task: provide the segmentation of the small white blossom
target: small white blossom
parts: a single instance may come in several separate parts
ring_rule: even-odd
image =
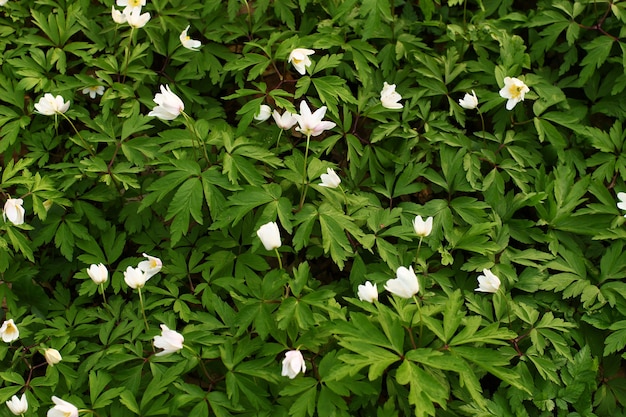
[[[265,104],[261,105],[257,113],[255,114],[254,119],[260,122],[266,121],[270,118],[272,114],[272,110],[270,106]]]
[[[424,221],[421,216],[417,215],[414,220],[413,223],[414,230],[417,236],[424,237],[429,236],[432,231],[433,221],[433,217],[429,217]]]
[[[285,357],[282,363],[282,369],[281,376],[287,376],[291,379],[294,379],[300,372],[305,373],[306,367],[304,359],[302,353],[298,350],[293,350],[285,353]]]
[[[389,85],[386,81],[384,83],[383,89],[381,91],[381,96],[380,98],[382,106],[388,109],[400,109],[404,106],[399,102],[402,98],[400,94],[395,91],[397,85],[393,84]]]
[[[332,168],[328,168],[326,174],[321,174],[321,179],[322,183],[318,184],[321,186],[331,188],[336,188],[340,186],[341,180],[340,178],[335,172]]]
[[[6,401],[6,405],[13,414],[17,416],[25,414],[28,409],[28,404],[27,399],[25,394],[22,394],[21,398],[19,398],[14,394],[9,401]]]
[[[271,251],[280,248],[282,244],[281,242],[280,233],[278,226],[276,222],[268,222],[260,227],[257,231],[257,235],[260,239],[266,250]]]
[[[41,114],[49,116],[57,114],[65,113],[69,109],[70,103],[68,100],[66,103],[61,95],[54,96],[50,93],[46,93],[34,106],[36,111]]]
[[[372,284],[369,280],[363,285],[358,285],[358,291],[357,295],[361,301],[366,301],[372,303],[378,300],[378,292],[376,284]]]
[[[501,283],[500,279],[495,275],[488,269],[483,269],[483,275],[479,275],[478,278],[479,287],[475,289],[475,291],[491,293],[497,292],[500,287]]]
[[[61,362],[62,358],[61,354],[58,350],[51,348],[49,348],[44,351],[44,356],[49,366],[53,366],[58,363]]]
[[[5,203],[3,211],[3,218],[6,223],[7,218],[11,223],[16,225],[20,225],[24,223],[25,211],[23,207],[23,199],[8,199]]]
[[[98,285],[102,284],[108,280],[108,271],[106,267],[101,263],[99,264],[93,264],[87,269],[87,273],[94,283]]]
[[[517,103],[524,100],[524,95],[530,91],[529,87],[522,81],[516,78],[506,77],[504,79],[505,86],[499,91],[500,96],[507,99],[506,108],[507,110],[511,110],[515,107]]]
[[[160,356],[171,353],[175,353],[183,348],[184,338],[182,335],[174,330],[170,330],[165,324],[161,324],[160,326],[162,330],[161,335],[154,336],[154,345],[156,348],[163,349],[161,352],[157,352],[155,356]]]
[[[103,95],[104,91],[104,86],[100,85],[95,85],[97,86],[91,86],[87,87],[82,90],[82,93],[90,96],[91,99],[95,99],[97,95]]]
[[[272,114],[272,116],[279,127],[284,130],[288,130],[292,128],[298,121],[296,117],[291,112],[285,111],[282,116],[278,112],[275,108]]]
[[[478,100],[474,90],[472,90],[472,94],[466,93],[464,97],[464,98],[459,100],[459,105],[464,108],[470,110],[475,109],[478,105]]]
[[[147,258],[147,260],[139,262],[138,267],[141,271],[143,271],[146,276],[146,280],[157,274],[162,268],[162,262],[160,258],[154,257],[147,254],[143,252],[143,256]]]
[[[188,25],[181,33],[179,37],[181,44],[186,48],[195,51],[199,50],[197,49],[203,44],[198,40],[190,39],[192,38],[188,35],[188,31],[190,27],[190,25]]]
[[[5,321],[0,328],[0,336],[5,343],[9,343],[19,338],[19,330],[12,319],[8,319],[10,320]]]
[[[309,55],[315,54],[315,50],[301,48],[297,48],[292,50],[288,58],[288,62],[293,64],[294,68],[303,76],[306,72],[306,68],[310,66],[312,62],[309,57]]]

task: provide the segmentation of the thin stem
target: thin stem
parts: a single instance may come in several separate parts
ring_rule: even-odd
[[[124,67],[122,77],[122,83],[124,83],[126,79],[127,73],[128,70],[130,57],[129,56],[129,50],[133,43],[133,38],[134,28],[135,27],[131,26],[131,31],[129,37],[129,43],[127,47],[125,48],[125,52]]]
[[[180,114],[182,114],[185,120],[185,122],[186,126],[192,135],[198,142],[198,143],[202,145],[202,149],[204,154],[204,156],[208,164],[211,165],[211,164],[207,151],[206,146],[204,142],[200,137],[195,129],[193,121],[190,116],[188,116],[184,111]]]
[[[478,113],[481,119],[482,128],[483,138],[483,143],[486,144],[486,140],[485,125],[484,119],[481,111],[477,108]]]
[[[419,263],[419,254],[421,246],[423,240],[423,236],[420,236],[420,241],[419,239],[418,247],[416,253],[416,263]]]
[[[107,304],[106,296],[105,294],[104,287],[104,283],[101,283],[99,286],[101,292],[103,297],[104,304]]]
[[[310,133],[307,137],[304,160],[303,169],[303,175],[302,192],[299,207],[299,209],[301,209],[304,203],[307,187],[308,189],[307,176],[307,165],[308,155],[310,140]]]
[[[344,200],[346,208],[346,214],[348,211],[348,203],[347,196],[345,192],[345,191],[341,185],[339,185],[339,187],[343,194],[344,198]]]
[[[146,328],[146,330],[149,330],[149,328],[147,320],[145,313],[143,299],[141,289],[139,286],[138,291],[140,302],[141,311]]]
[[[413,298],[417,306],[420,324],[419,334],[418,347],[421,346],[423,331],[423,323],[421,309],[419,302],[416,297],[417,296],[413,295]]]
[[[63,113],[56,113],[61,115],[64,119],[68,121],[80,139],[83,144],[83,146],[91,155],[91,156],[95,157],[95,153],[92,149],[80,134],[73,122]]]
[[[283,130],[281,127],[279,134],[278,139],[277,137],[276,147],[276,151],[278,151],[279,146],[279,142],[283,132]]]
[[[282,260],[279,252],[277,248],[273,249],[275,250],[278,260],[279,264],[279,268],[282,269],[283,269],[282,262]]]

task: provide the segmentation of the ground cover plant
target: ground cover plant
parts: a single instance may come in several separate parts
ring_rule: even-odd
[[[113,1],[2,0],[0,8],[0,141],[3,220],[0,226],[0,403],[0,416],[411,416],[625,416],[626,276],[625,231],[626,1],[400,0],[276,0],[244,1],[119,0]]]

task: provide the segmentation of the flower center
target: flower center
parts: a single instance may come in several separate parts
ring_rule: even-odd
[[[141,6],[141,0],[129,0],[128,5],[131,7],[137,7]]]
[[[515,99],[519,98],[521,94],[522,88],[521,86],[513,85],[512,84],[509,88],[509,93],[511,96],[511,98]]]

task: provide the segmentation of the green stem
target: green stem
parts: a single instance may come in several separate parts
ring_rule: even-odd
[[[146,328],[146,330],[149,330],[149,328],[145,312],[141,289],[139,286],[138,291],[140,302],[141,311]]]
[[[281,127],[279,134],[278,139],[277,137],[276,147],[276,151],[278,151],[279,146],[279,142],[283,132],[283,130]]]
[[[339,185],[339,187],[343,194],[344,198],[344,200],[346,208],[346,215],[348,211],[348,203],[347,196],[345,192],[345,191],[341,185]]]
[[[478,113],[481,119],[482,128],[483,138],[483,143],[486,144],[486,140],[485,125],[484,119],[482,113],[478,107],[477,109]]]
[[[420,325],[419,334],[418,347],[421,346],[423,331],[423,323],[421,309],[419,302],[417,299],[415,295],[414,294],[413,298],[417,306],[418,310]]]
[[[104,304],[107,304],[106,296],[105,294],[104,287],[104,283],[101,283],[100,286],[99,285],[103,298]]]
[[[278,260],[279,264],[279,268],[282,269],[283,269],[282,262],[282,260],[279,252],[277,248],[273,249],[275,250]]]
[[[416,253],[416,263],[419,263],[419,254],[421,246],[423,240],[423,236],[420,236],[420,241],[419,239],[418,247]]]
[[[299,209],[301,209],[304,203],[304,201],[306,193],[308,187],[307,178],[307,165],[308,155],[310,140],[310,135],[311,134],[307,135],[307,139],[305,151],[303,173],[303,178],[301,198],[300,200]]]
[[[68,121],[77,135],[80,139],[83,144],[83,146],[91,155],[91,156],[95,157],[95,154],[93,150],[84,139],[80,134],[76,127],[72,121],[72,120],[63,113],[57,113],[59,114],[66,120]]]
[[[192,142],[194,136],[197,141],[201,145],[205,158],[210,167],[211,164],[205,144],[198,134],[194,126],[193,120],[183,110],[182,114],[185,120],[185,124],[188,129],[192,135]]]

